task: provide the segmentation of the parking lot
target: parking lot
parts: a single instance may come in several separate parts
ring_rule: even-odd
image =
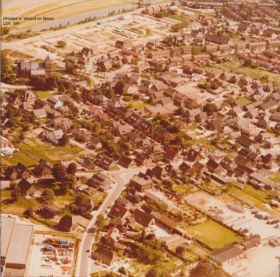
[[[62,276],[69,277],[73,275],[74,265],[75,241],[68,237],[59,237],[51,235],[40,234],[36,234],[32,247],[29,267],[27,276],[33,277],[38,276],[42,277],[57,276],[61,277]]]
[[[279,223],[266,213],[256,210],[238,206],[234,203],[229,204],[204,192],[195,192],[197,193],[189,194],[186,198],[187,202],[192,205],[200,209],[205,213],[219,220],[232,229],[242,231],[246,236],[255,235],[259,235],[263,241],[274,237],[278,237],[280,228]]]

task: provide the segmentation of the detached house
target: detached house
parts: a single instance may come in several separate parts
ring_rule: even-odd
[[[52,169],[47,163],[45,160],[40,160],[38,164],[38,166],[37,164],[33,170],[34,175],[37,177],[47,177],[52,175]]]
[[[131,186],[135,187],[135,189],[141,192],[145,191],[144,190],[152,188],[152,183],[153,183],[151,179],[139,177],[140,176],[135,176],[131,178],[130,183]]]
[[[18,186],[22,195],[28,195],[28,196],[32,194],[35,190],[35,186],[25,179],[22,179],[18,184]]]
[[[47,140],[55,145],[58,145],[64,134],[65,133],[61,130],[55,130],[50,132],[49,132],[46,137]]]

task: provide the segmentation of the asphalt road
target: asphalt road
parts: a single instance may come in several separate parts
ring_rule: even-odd
[[[77,262],[76,272],[75,276],[80,277],[88,277],[90,274],[90,262],[91,256],[90,258],[91,251],[90,251],[94,242],[94,235],[87,232],[87,231],[95,226],[98,215],[105,214],[108,207],[112,206],[115,201],[119,196],[126,185],[132,176],[147,169],[143,167],[141,168],[123,169],[117,172],[109,173],[110,177],[116,182],[112,187],[103,203],[95,213],[85,232],[80,245]]]

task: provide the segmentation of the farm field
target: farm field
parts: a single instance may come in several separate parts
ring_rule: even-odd
[[[14,1],[10,5],[7,0],[3,0],[3,16],[8,16],[35,17],[33,16],[42,17],[52,17],[56,19],[62,18],[82,13],[96,10],[103,9],[115,6],[120,6],[130,4],[135,4],[135,1],[131,0],[108,0],[104,1],[100,0],[71,0],[53,1],[55,0],[39,1],[28,0],[22,1]],[[37,24],[44,21],[34,20],[28,20],[23,22],[19,26],[19,28],[26,28]]]

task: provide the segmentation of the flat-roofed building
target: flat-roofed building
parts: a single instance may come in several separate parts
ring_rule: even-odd
[[[15,218],[2,216],[0,217],[1,233],[1,243],[0,247],[1,255],[1,272],[3,271],[3,267],[5,264],[7,254],[9,245],[10,243],[12,233],[15,223]]]
[[[6,259],[6,267],[9,268],[16,268],[21,269],[25,268],[28,254],[30,245],[32,240],[33,227],[32,225],[16,224],[15,223],[12,233],[9,246],[8,249]]]
[[[2,216],[0,220],[1,226],[1,276],[6,277],[24,277],[25,270],[30,246],[32,241],[33,225],[28,225],[16,223],[16,219],[14,217],[10,217]]]

